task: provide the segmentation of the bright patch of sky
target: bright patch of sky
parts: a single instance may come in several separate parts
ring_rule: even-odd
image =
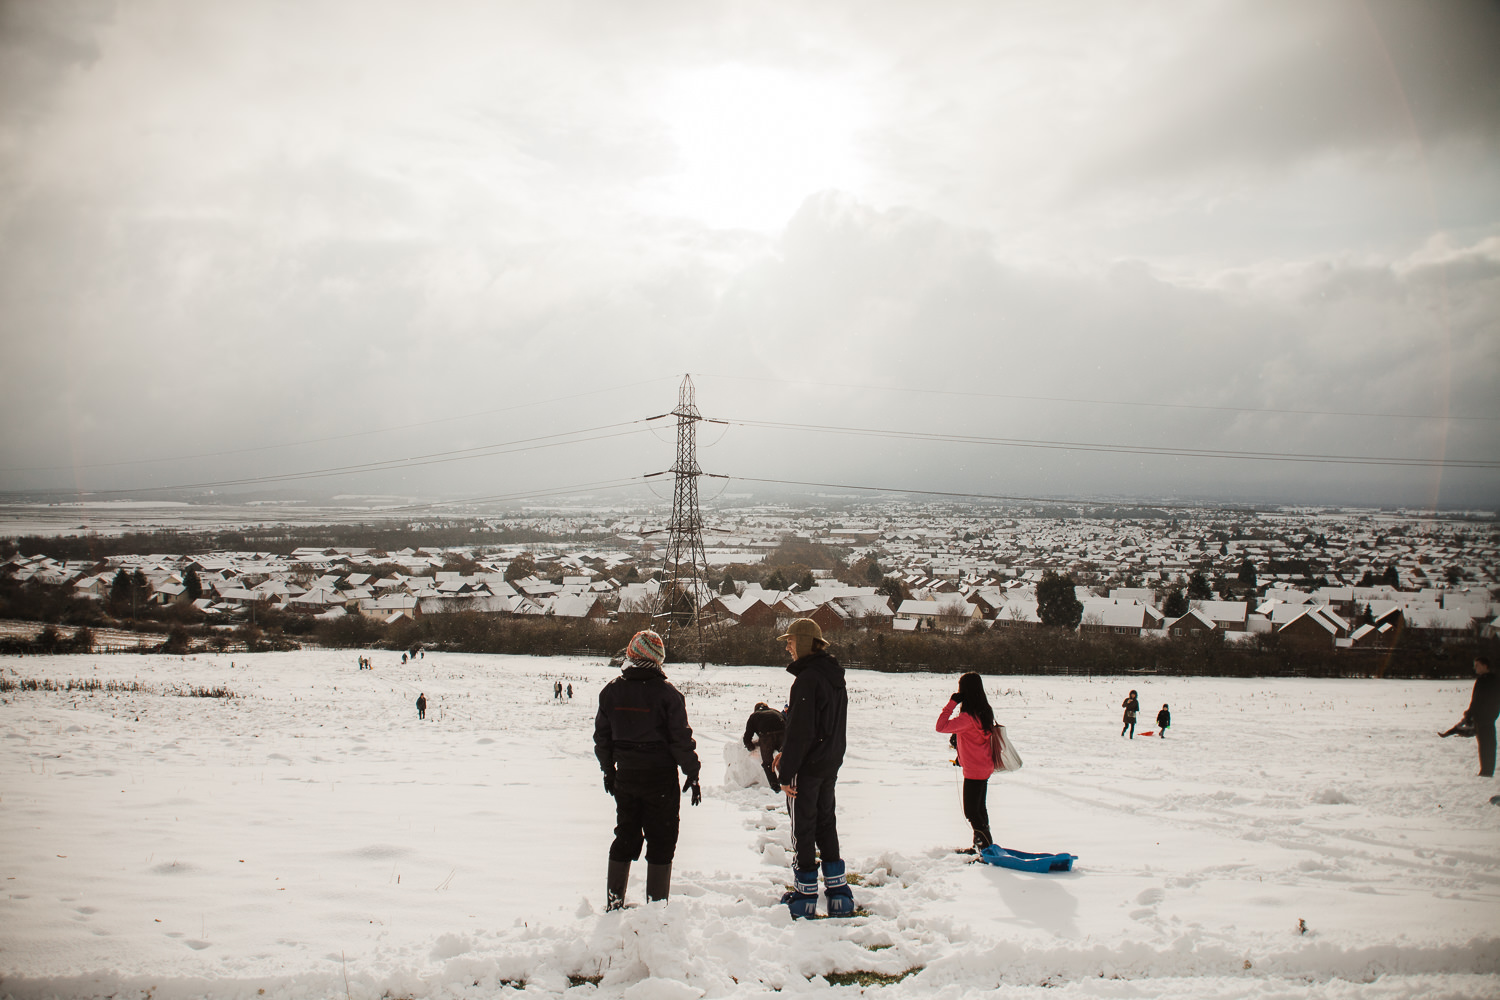
[[[859,94],[811,74],[798,75],[767,68],[731,64],[680,74],[666,86],[658,108],[678,153],[674,168],[664,180],[659,198],[646,198],[667,215],[678,213],[714,228],[745,228],[772,233],[782,228],[809,193],[831,188],[857,193],[865,187],[867,168],[858,154],[856,136],[869,117]]]

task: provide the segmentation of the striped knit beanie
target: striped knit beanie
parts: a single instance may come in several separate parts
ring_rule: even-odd
[[[658,634],[650,630],[642,630],[632,637],[626,649],[627,659],[643,664],[663,665],[665,658],[665,643]]]

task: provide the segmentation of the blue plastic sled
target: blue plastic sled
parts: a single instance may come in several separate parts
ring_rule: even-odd
[[[992,845],[982,849],[979,853],[978,859],[991,865],[1024,871],[1042,873],[1071,871],[1073,863],[1078,857],[1067,853],[1053,854],[1041,854],[1011,850]]]

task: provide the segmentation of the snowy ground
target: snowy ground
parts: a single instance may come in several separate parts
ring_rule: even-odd
[[[531,995],[668,1000],[825,991],[845,973],[910,974],[877,990],[890,997],[1492,998],[1500,994],[1500,809],[1488,803],[1497,783],[1477,778],[1473,741],[1436,739],[1467,703],[1469,684],[1450,682],[989,677],[989,694],[1027,762],[1021,773],[991,779],[990,805],[997,841],[1011,848],[1079,854],[1072,874],[1031,875],[966,863],[957,771],[932,723],[954,684],[952,676],[851,673],[850,754],[839,783],[841,834],[864,916],[794,925],[776,901],[786,880],[786,820],[780,797],[730,778],[758,773],[735,747],[753,702],[783,700],[790,677],[776,668],[669,668],[686,697],[705,765],[705,802],[685,811],[672,902],[601,914],[612,801],[602,790],[590,743],[594,698],[615,671],[600,661],[432,654],[405,667],[385,653],[361,673],[351,651],[254,655],[38,657],[0,659],[6,677],[139,681],[136,693],[9,691],[0,705],[0,875],[0,996],[421,997]],[[1146,730],[1164,701],[1175,722],[1167,738],[1119,738],[1119,701],[1137,687]],[[234,700],[174,695],[193,686],[231,688]],[[574,684],[572,702],[551,700],[556,679]],[[630,897],[641,900],[645,864],[636,865]],[[425,691],[429,720],[419,724],[412,702]]]

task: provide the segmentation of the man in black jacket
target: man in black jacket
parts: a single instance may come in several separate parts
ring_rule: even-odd
[[[1492,673],[1487,657],[1481,655],[1474,658],[1473,667],[1477,676],[1473,689],[1470,705],[1464,714],[1461,724],[1468,723],[1474,730],[1478,746],[1480,765],[1479,777],[1493,777],[1496,760],[1496,720],[1500,713],[1500,678]]]
[[[794,661],[786,668],[794,677],[786,719],[786,732],[777,764],[779,782],[787,794],[795,861],[795,889],[782,897],[794,917],[815,917],[817,897],[817,860],[820,855],[829,916],[852,916],[854,907],[841,856],[837,830],[835,787],[845,750],[848,699],[843,669],[827,651],[820,627],[809,618],[793,620],[787,633],[780,636]]]
[[[648,901],[666,900],[669,896],[672,864],[679,830],[678,768],[686,777],[682,792],[691,792],[691,805],[701,804],[700,765],[682,694],[667,680],[662,668],[666,652],[662,638],[648,629],[635,635],[627,647],[625,666],[620,677],[608,683],[600,694],[594,734],[595,752],[604,774],[604,789],[615,797],[617,812],[616,834],[609,850],[606,911],[623,907],[631,862],[639,858],[643,844],[646,848]]]
[[[782,790],[774,769],[774,755],[781,749],[785,731],[785,717],[779,712],[760,701],[747,721],[743,742],[747,752],[759,747],[763,770],[773,792]]]

